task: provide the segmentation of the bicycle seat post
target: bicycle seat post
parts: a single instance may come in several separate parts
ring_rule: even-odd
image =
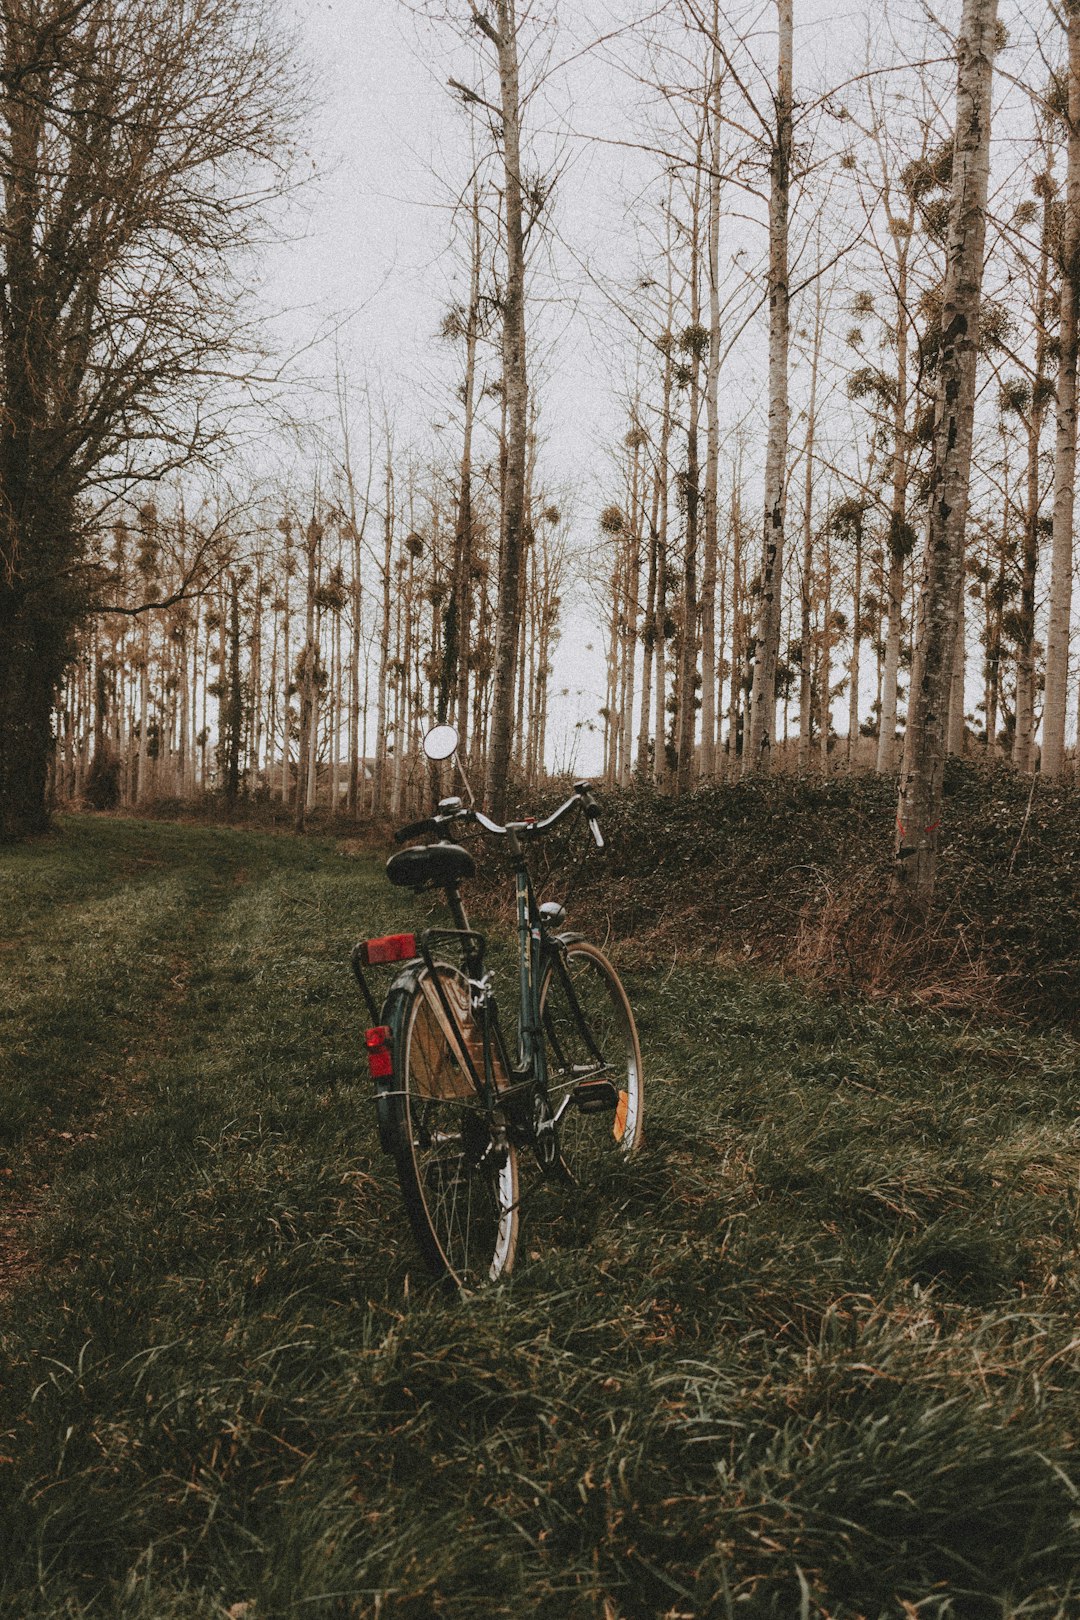
[[[459,884],[447,885],[445,891],[446,900],[455,928],[467,935],[471,935],[471,927]],[[482,972],[482,952],[478,953],[471,938],[465,952],[464,962],[468,976],[472,978],[479,978]]]

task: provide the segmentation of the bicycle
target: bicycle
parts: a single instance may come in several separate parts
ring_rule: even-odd
[[[510,1274],[515,1258],[519,1224],[519,1150],[531,1150],[544,1177],[571,1183],[584,1179],[600,1159],[630,1159],[642,1141],[643,1074],[639,1040],[630,1001],[615,969],[600,948],[565,927],[565,907],[557,902],[538,903],[525,851],[577,812],[602,851],[599,811],[588,784],[580,782],[566,802],[544,819],[529,817],[502,826],[458,797],[440,799],[433,815],[397,829],[395,842],[434,836],[438,841],[404,848],[386,863],[389,881],[420,893],[442,889],[454,925],[360,942],[352,952],[352,967],[372,1018],[366,1041],[380,1146],[393,1160],[413,1234],[429,1270],[464,1289]],[[460,887],[476,873],[473,856],[448,833],[469,826],[505,843],[515,878],[518,954],[517,1038],[510,1048],[501,1025],[493,975],[485,970],[486,937],[470,926]],[[424,739],[429,758],[447,759],[458,744],[453,727],[438,727]],[[397,964],[399,968],[379,1009],[363,969]]]

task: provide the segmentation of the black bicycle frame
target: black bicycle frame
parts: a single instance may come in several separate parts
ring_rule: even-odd
[[[454,928],[430,928],[416,936],[417,947],[448,1028],[458,1033],[459,1061],[486,1112],[512,1101],[523,1092],[548,1094],[548,1068],[541,1000],[543,981],[548,968],[557,974],[584,1043],[600,1069],[607,1067],[582,1009],[566,964],[562,941],[550,932],[539,907],[517,829],[509,828],[506,835],[515,873],[519,970],[518,1063],[510,1064],[496,1003],[484,983],[485,936],[470,927],[459,887],[445,889],[446,900],[454,922]],[[481,1031],[484,1073],[480,1075],[448,996],[433,951],[444,943],[460,947],[463,971]],[[352,967],[375,1022],[379,1021],[374,999],[362,970],[357,946],[353,952]],[[496,1077],[497,1062],[511,1083],[508,1087],[499,1087]],[[553,1031],[548,1032],[560,1062],[566,1064]]]

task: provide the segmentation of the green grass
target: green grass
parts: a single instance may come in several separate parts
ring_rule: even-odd
[[[648,1143],[636,1163],[571,1196],[542,1190],[526,1204],[517,1270],[507,1285],[465,1300],[431,1289],[417,1265],[356,1056],[364,1015],[346,968],[352,940],[417,918],[368,858],[344,859],[328,844],[168,825],[68,819],[52,837],[0,856],[0,1202],[35,1208],[34,1267],[0,1303],[0,1611],[13,1616],[236,1617],[706,1617],[1074,1617],[1080,1612],[1079,1062],[1067,1038],[900,1015],[850,999],[824,1001],[771,977],[699,963],[628,973],[646,1052]]]

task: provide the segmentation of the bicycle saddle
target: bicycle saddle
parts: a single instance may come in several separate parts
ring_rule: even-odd
[[[475,863],[470,853],[460,845],[450,842],[410,847],[392,855],[386,865],[387,878],[395,885],[415,889],[452,886],[475,875]]]

